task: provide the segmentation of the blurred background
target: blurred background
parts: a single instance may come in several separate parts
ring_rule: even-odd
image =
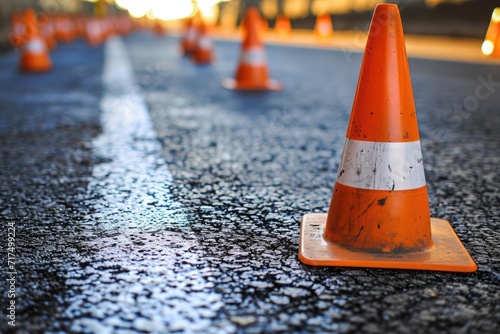
[[[394,1],[372,0],[1,0],[0,5],[0,50],[6,50],[10,48],[8,37],[12,12],[33,6],[37,11],[49,15],[60,13],[81,14],[102,16],[107,12],[127,12],[134,18],[158,19],[173,24],[177,21],[192,15],[197,11],[201,12],[206,21],[229,30],[238,26],[245,8],[249,6],[257,6],[273,28],[277,15],[284,15],[290,18],[293,29],[313,30],[317,14],[331,14],[335,31],[363,31],[367,30],[373,8],[377,3],[386,2],[399,4],[406,34],[447,36],[465,38],[484,38],[494,7],[500,7],[500,0],[398,0]]]

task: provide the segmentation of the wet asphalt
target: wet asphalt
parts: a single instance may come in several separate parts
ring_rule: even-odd
[[[0,215],[3,226],[1,300],[2,315],[11,299],[7,294],[7,226],[16,225],[16,328],[17,333],[60,332],[99,333],[388,333],[495,333],[500,324],[499,176],[500,152],[500,70],[499,66],[418,59],[410,60],[432,216],[448,220],[478,265],[478,272],[469,274],[392,270],[308,267],[297,261],[300,219],[307,212],[326,212],[337,171],[362,55],[346,51],[267,46],[270,75],[286,85],[282,93],[238,93],[221,89],[218,81],[234,74],[239,45],[232,42],[216,41],[216,64],[199,68],[179,55],[178,40],[172,37],[159,38],[143,32],[124,40],[134,73],[135,86],[106,83],[101,79],[107,63],[104,47],[91,49],[82,42],[62,46],[52,54],[55,70],[45,75],[23,75],[16,72],[17,53],[0,56]],[[1,317],[0,332],[12,330],[5,315]]]

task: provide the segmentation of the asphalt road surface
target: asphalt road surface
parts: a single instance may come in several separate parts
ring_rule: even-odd
[[[198,67],[179,55],[178,39],[141,33],[93,49],[80,42],[60,46],[52,55],[55,71],[42,75],[23,75],[16,72],[17,53],[0,55],[0,217],[2,222],[0,303],[2,311],[0,332],[155,333],[494,333],[500,328],[499,168],[500,162],[500,66],[419,59],[410,60],[432,216],[448,220],[476,262],[479,270],[472,274],[393,270],[309,267],[297,261],[300,219],[307,212],[326,212],[334,184],[362,56],[348,51],[278,46],[266,47],[271,76],[285,84],[283,93],[238,93],[220,88],[220,79],[233,76],[239,51],[238,43],[219,40],[215,42],[217,61],[212,66]],[[8,227],[15,227],[15,249],[8,249]],[[14,300],[15,328],[9,318]]]

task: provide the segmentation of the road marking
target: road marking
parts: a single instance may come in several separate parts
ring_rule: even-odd
[[[213,283],[209,281],[217,272],[201,257],[196,235],[192,232],[184,208],[169,194],[172,176],[160,152],[161,148],[158,142],[142,94],[134,82],[134,75],[127,55],[127,51],[121,39],[113,38],[106,43],[103,79],[105,93],[101,101],[102,133],[93,143],[93,154],[104,161],[93,166],[93,176],[88,185],[90,207],[95,211],[85,225],[86,247],[88,251],[83,250],[75,254],[76,266],[68,264],[68,275],[66,283],[69,289],[68,306],[63,316],[73,320],[71,330],[77,332],[113,333],[119,328],[125,327],[137,332],[159,332],[220,333],[234,332],[234,326],[226,321],[214,319],[224,305],[221,295],[213,291]]]

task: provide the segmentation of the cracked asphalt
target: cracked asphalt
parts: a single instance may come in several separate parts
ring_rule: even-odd
[[[198,67],[179,55],[178,38],[139,33],[127,38],[124,45],[114,39],[106,47],[90,48],[81,42],[61,46],[52,55],[56,70],[46,75],[21,75],[16,70],[17,54],[0,55],[0,214],[2,225],[1,333],[14,330],[7,322],[7,226],[16,225],[16,332],[25,333],[373,333],[496,333],[500,325],[499,175],[500,155],[500,66],[410,58],[410,62],[432,216],[448,220],[478,265],[476,274],[373,269],[309,267],[298,262],[300,217],[309,212],[326,212],[334,184],[359,71],[361,54],[346,51],[267,45],[267,53],[271,76],[285,84],[284,92],[244,94],[221,89],[219,80],[233,75],[239,50],[237,42],[215,41],[217,61],[212,66]],[[120,56],[128,55],[132,72],[124,73]]]

